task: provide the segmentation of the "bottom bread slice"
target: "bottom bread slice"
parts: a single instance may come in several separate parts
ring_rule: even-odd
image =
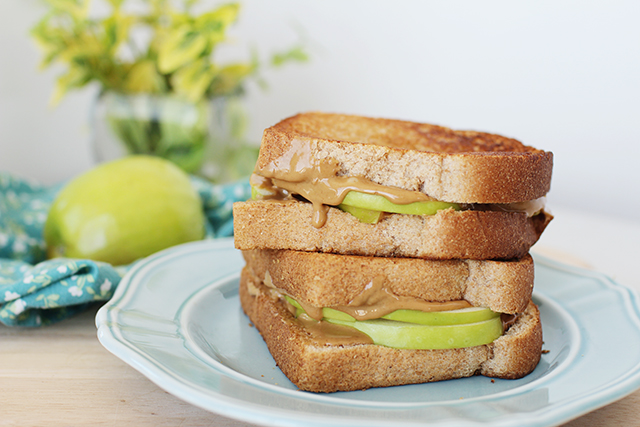
[[[245,266],[241,275],[239,292],[242,308],[260,333],[279,368],[299,389],[314,392],[350,391],[370,388],[438,381],[480,375],[510,379],[520,378],[532,372],[540,360],[542,345],[542,330],[537,306],[532,302],[505,334],[490,344],[461,349],[439,350],[402,350],[371,344],[341,345],[329,345],[316,341],[288,310],[284,302],[268,288],[256,280]]]

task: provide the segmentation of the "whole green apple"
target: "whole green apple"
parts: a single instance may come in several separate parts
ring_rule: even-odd
[[[44,232],[48,258],[61,257],[91,259],[118,265],[124,265],[163,249],[179,244],[202,239],[205,233],[204,218],[200,199],[186,174],[171,162],[157,157],[145,156],[131,156],[103,164],[74,179],[66,185],[54,200],[45,223]]]

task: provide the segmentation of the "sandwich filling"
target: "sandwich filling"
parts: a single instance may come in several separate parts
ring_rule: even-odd
[[[364,291],[347,304],[330,307],[317,307],[300,302],[274,286],[268,271],[262,283],[270,293],[282,301],[295,318],[316,341],[325,344],[372,344],[401,349],[448,349],[469,347],[491,343],[503,334],[516,319],[516,315],[506,315],[495,312],[487,308],[475,307],[465,300],[438,302],[431,302],[417,298],[395,295],[384,287],[383,281],[373,281],[365,287]],[[250,293],[256,294],[258,289],[250,289]]]
[[[256,168],[250,180],[253,200],[284,200],[297,197],[312,203],[314,208],[313,221],[314,227],[321,228],[326,221],[327,213],[330,207],[337,207],[357,217],[361,222],[376,223],[381,219],[384,213],[394,213],[424,215],[434,215],[438,210],[451,209],[500,210],[512,212],[524,212],[530,217],[540,212],[544,208],[545,198],[511,204],[464,204],[437,200],[421,192],[378,184],[361,176],[348,176],[340,175],[340,168],[336,161],[328,160],[321,161],[311,158],[304,144],[294,144],[294,149],[284,153],[278,160],[270,163],[262,168]]]

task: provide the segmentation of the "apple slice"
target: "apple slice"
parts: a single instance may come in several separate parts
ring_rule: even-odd
[[[251,199],[254,200],[258,200],[267,199],[274,196],[276,193],[273,191],[265,188],[252,185],[251,186]]]
[[[425,312],[417,310],[398,310],[381,317],[385,319],[397,321],[417,324],[437,326],[446,325],[455,325],[479,322],[499,317],[501,313],[497,313],[487,308],[475,307],[471,307],[457,310],[441,311]]]
[[[439,210],[451,208],[457,210],[461,209],[458,204],[439,201],[422,201],[406,204],[397,204],[390,201],[383,196],[355,191],[349,191],[343,199],[342,205],[371,210],[384,212],[419,215],[433,215]]]
[[[350,206],[343,204],[339,204],[338,208],[352,215],[358,219],[361,223],[375,224],[379,221],[383,213],[382,211],[377,211],[358,207]]]
[[[500,316],[491,319],[479,322],[458,325],[436,326],[420,325],[384,319],[380,319],[352,322],[334,319],[326,319],[326,321],[335,324],[352,327],[369,336],[375,344],[400,349],[450,349],[471,347],[490,343],[502,335],[503,328]]]
[[[495,312],[487,308],[477,307],[470,307],[456,310],[426,312],[418,310],[411,310],[405,309],[397,310],[381,317],[385,319],[409,323],[437,326],[448,325],[454,325],[479,322],[501,316],[500,313]],[[322,312],[324,318],[348,321],[357,321],[351,315],[335,309],[325,307]],[[305,311],[298,302],[289,296],[284,297],[298,310],[296,316]]]

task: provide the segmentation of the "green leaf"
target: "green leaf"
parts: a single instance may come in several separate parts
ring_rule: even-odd
[[[88,16],[90,1],[82,0],[46,0],[47,3],[56,11],[60,13],[64,13],[68,14],[76,20],[80,20],[84,19]]]
[[[103,36],[106,48],[115,54],[117,49],[129,39],[129,31],[135,22],[135,18],[133,16],[125,15],[117,12],[111,16],[102,21],[102,26]]]
[[[201,59],[176,71],[172,77],[171,82],[176,93],[183,96],[192,102],[196,102],[203,98],[210,86],[217,73],[215,68],[207,59]]]
[[[217,27],[221,25],[226,28],[234,22],[235,22],[239,13],[240,7],[239,3],[229,3],[221,6],[215,10],[201,15],[196,18],[195,23],[198,28],[205,29],[208,27]]]
[[[66,46],[65,38],[69,38],[68,31],[51,26],[49,20],[52,15],[48,15],[35,25],[31,30],[31,35],[39,49],[43,52],[44,58],[40,65],[41,69],[45,68],[58,58],[61,53],[65,50]]]
[[[116,11],[121,7],[124,1],[125,0],[107,0]]]
[[[158,68],[163,74],[168,74],[187,64],[196,60],[202,55],[207,46],[207,39],[200,33],[185,25],[175,29],[171,30],[163,42],[158,51]]]
[[[237,63],[224,66],[219,72],[211,84],[210,95],[223,95],[235,93],[241,89],[242,84],[246,78],[254,72],[255,68],[254,64]]]
[[[91,80],[91,76],[87,75],[84,69],[74,67],[70,67],[67,73],[61,76],[57,79],[52,97],[50,101],[52,105],[57,105],[63,96],[71,89],[81,87],[87,84]]]
[[[72,64],[79,65],[88,58],[95,57],[101,57],[105,52],[105,46],[94,34],[83,34],[82,37],[78,37],[77,39],[72,39],[67,41],[66,49],[61,54],[61,58]]]
[[[166,84],[162,76],[157,70],[155,61],[151,60],[142,60],[132,65],[127,74],[124,81],[124,91],[131,93],[160,93],[166,90]]]
[[[240,2],[225,4],[200,14],[193,13],[192,8],[199,0],[143,0],[149,8],[143,13],[129,14],[124,12],[125,0],[107,0],[109,11],[106,17],[92,17],[89,12],[93,4],[92,0],[44,0],[49,6],[48,12],[31,30],[31,36],[43,51],[42,69],[55,62],[62,63],[67,67],[66,73],[59,77],[52,99],[55,104],[68,91],[94,81],[100,85],[103,92],[111,90],[128,93],[176,93],[184,98],[196,101],[204,97],[241,93],[244,81],[250,77],[262,83],[257,73],[258,65],[257,56],[247,64],[231,64],[224,67],[214,66],[211,62],[215,47],[226,38],[227,28],[237,20],[240,9]],[[278,66],[290,61],[302,61],[308,58],[302,47],[296,47],[273,56],[272,63]],[[140,27],[150,31],[150,44],[140,47],[133,38],[132,30]]]
[[[284,52],[274,54],[272,58],[272,65],[277,66],[275,67],[281,66],[289,62],[304,62],[308,61],[309,57],[305,51],[303,46],[295,46],[289,50]]]
[[[192,7],[198,3],[199,3],[200,0],[185,0],[185,8],[186,10],[190,10]]]
[[[224,40],[226,31],[231,24],[236,21],[240,7],[236,2],[231,4],[223,5],[214,11],[203,14],[196,18],[194,25],[198,30],[205,34],[212,46]]]

